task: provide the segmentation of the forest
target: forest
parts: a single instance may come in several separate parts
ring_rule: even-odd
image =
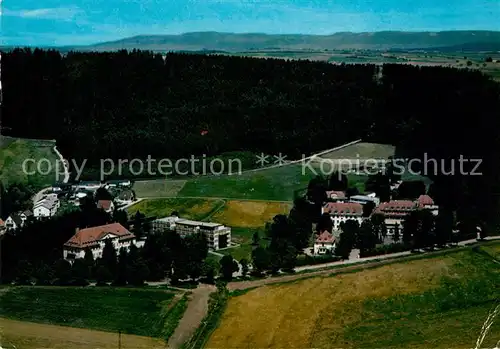
[[[80,161],[87,159],[86,167],[98,167],[100,159],[164,158],[175,159],[205,154],[212,156],[226,152],[243,151],[287,154],[290,159],[358,139],[395,144],[405,157],[432,158],[445,161],[447,165],[461,156],[470,159],[481,159],[480,176],[448,175],[440,171],[432,176],[437,185],[436,201],[477,215],[490,223],[497,217],[500,171],[498,167],[500,86],[482,73],[468,69],[385,64],[382,68],[371,65],[334,65],[323,62],[295,61],[181,53],[170,53],[165,56],[146,51],[124,51],[104,53],[70,52],[64,55],[54,50],[17,49],[2,54],[2,83],[3,87],[2,124],[7,135],[32,138],[56,139],[59,148],[66,158]]]

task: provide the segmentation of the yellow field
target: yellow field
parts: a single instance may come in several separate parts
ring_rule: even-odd
[[[272,221],[273,217],[279,214],[288,214],[292,206],[291,204],[274,202],[240,201],[234,200],[229,200],[223,208],[215,213],[210,220],[216,222],[224,224],[233,227],[255,228],[264,226],[268,222]]]
[[[23,349],[106,349],[113,349],[118,348],[118,334],[91,330],[26,322],[17,321],[0,318],[0,346],[6,349],[16,348]],[[153,338],[122,334],[121,339],[121,349],[164,349],[166,346],[162,340]]]
[[[211,348],[354,348],[362,347],[383,348],[472,348],[489,308],[472,308],[462,314],[451,311],[426,316],[422,319],[405,319],[418,311],[418,300],[416,309],[404,308],[399,297],[411,294],[422,294],[427,290],[438,289],[442,277],[460,278],[453,267],[461,257],[460,253],[439,258],[419,260],[330,277],[318,277],[292,283],[257,288],[243,295],[231,298],[219,326],[211,336],[206,347]],[[389,312],[379,314],[379,309],[365,310],[366,301],[372,299],[383,302],[388,299]],[[500,327],[496,325],[491,331],[497,331]]]

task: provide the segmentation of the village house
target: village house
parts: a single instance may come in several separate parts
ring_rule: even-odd
[[[403,227],[403,223],[405,219],[410,213],[418,208],[416,202],[409,200],[394,200],[381,204],[373,211],[372,215],[379,214],[384,215],[384,220],[387,230],[388,235],[393,235],[395,230],[396,226],[401,230]]]
[[[184,219],[174,216],[158,219],[152,222],[152,229],[153,233],[161,233],[167,230],[174,230],[182,237],[198,233],[204,233],[207,239],[209,249],[216,250],[230,246],[231,240],[231,228],[218,223],[202,222]]]
[[[24,225],[24,223],[19,213],[12,213],[5,221],[5,228],[8,230],[14,230],[20,228]]]
[[[75,235],[64,244],[63,249],[63,258],[71,262],[75,260],[75,259],[84,258],[86,249],[91,249],[94,259],[101,258],[106,240],[111,239],[111,240],[116,251],[119,251],[122,247],[128,250],[133,243],[136,247],[141,247],[144,245],[144,241],[138,241],[135,236],[119,223],[110,224],[82,229],[76,228]]]
[[[313,253],[316,255],[330,254],[334,254],[334,253],[336,246],[336,238],[329,232],[325,230],[325,231],[321,232],[320,234],[315,241],[313,249]]]
[[[327,191],[326,193],[327,197],[327,201],[334,202],[345,202],[347,199],[345,192],[341,191]]]
[[[114,208],[114,205],[112,201],[110,200],[99,200],[97,203],[97,207],[98,209],[102,209],[106,212],[108,213],[113,212]]]
[[[334,202],[332,203],[328,203],[322,207],[322,211],[321,214],[325,213],[329,213],[333,223],[333,229],[338,231],[340,224],[348,220],[354,220],[361,224],[363,220],[363,206],[358,203],[344,203]]]

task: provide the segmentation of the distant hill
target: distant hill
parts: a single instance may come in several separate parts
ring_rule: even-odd
[[[243,34],[212,32],[196,32],[177,35],[142,35],[111,42],[106,42],[88,46],[59,48],[65,51],[70,49],[85,51],[105,51],[121,49],[137,49],[157,51],[220,51],[233,52],[267,50],[304,50],[359,49],[377,50],[402,49],[406,50],[421,49],[459,50],[463,47],[470,49],[475,47],[483,51],[498,50],[500,46],[500,31],[454,31],[432,32],[388,32],[360,33],[338,33],[330,35],[308,35],[294,34],[286,35],[254,34]]]

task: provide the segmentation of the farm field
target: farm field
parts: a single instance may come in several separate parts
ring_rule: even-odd
[[[176,308],[174,303],[175,293],[161,290],[149,290],[125,288],[89,287],[83,288],[17,287],[2,291],[0,297],[2,317],[15,320],[90,329],[128,334],[166,339],[165,337],[178,322],[178,314],[174,314]]]
[[[5,185],[16,182],[20,183],[31,184],[37,187],[44,187],[52,184],[57,181],[55,168],[56,164],[57,156],[53,149],[55,142],[48,140],[34,140],[0,136],[0,179]],[[39,161],[46,158],[50,163],[51,171],[46,174],[41,174],[39,170],[44,172],[48,171],[49,162],[45,161],[40,164],[40,169],[37,171],[37,164],[32,162],[26,164],[27,173],[23,169],[23,164],[26,159],[32,159]]]
[[[171,215],[173,211],[177,211],[181,218],[197,220],[202,220],[215,211],[221,208],[224,204],[224,200],[213,199],[179,198],[165,198],[161,199],[150,199],[141,201],[127,209],[128,214],[132,217],[137,211],[139,211],[149,217],[166,217]]]
[[[247,347],[382,348],[472,348],[489,313],[499,298],[500,268],[490,257],[468,250],[393,264],[332,277],[317,277],[289,283],[264,286],[231,298],[218,326],[208,341],[206,348],[237,347]],[[492,348],[500,338],[500,319],[496,320],[483,344],[483,348]]]
[[[8,319],[0,318],[0,345],[6,349],[16,348],[29,349],[87,349],[91,348],[110,349],[115,349],[118,345],[118,334],[114,333],[77,328],[18,321]],[[121,349],[161,349],[165,348],[164,340],[159,339],[133,335],[122,334],[121,339]]]
[[[268,222],[272,221],[273,217],[279,214],[288,214],[292,207],[291,203],[270,202],[254,201],[248,201],[228,200],[226,204],[211,217],[212,221],[224,224],[233,227],[256,228],[262,227]]]
[[[395,156],[395,146],[391,145],[364,142],[360,142],[341,149],[335,150],[331,152],[321,155],[320,157],[326,159],[387,159],[391,156]]]
[[[176,196],[185,184],[186,180],[176,180],[159,179],[155,180],[136,181],[133,186],[133,188],[138,198],[153,197],[167,197]]]

